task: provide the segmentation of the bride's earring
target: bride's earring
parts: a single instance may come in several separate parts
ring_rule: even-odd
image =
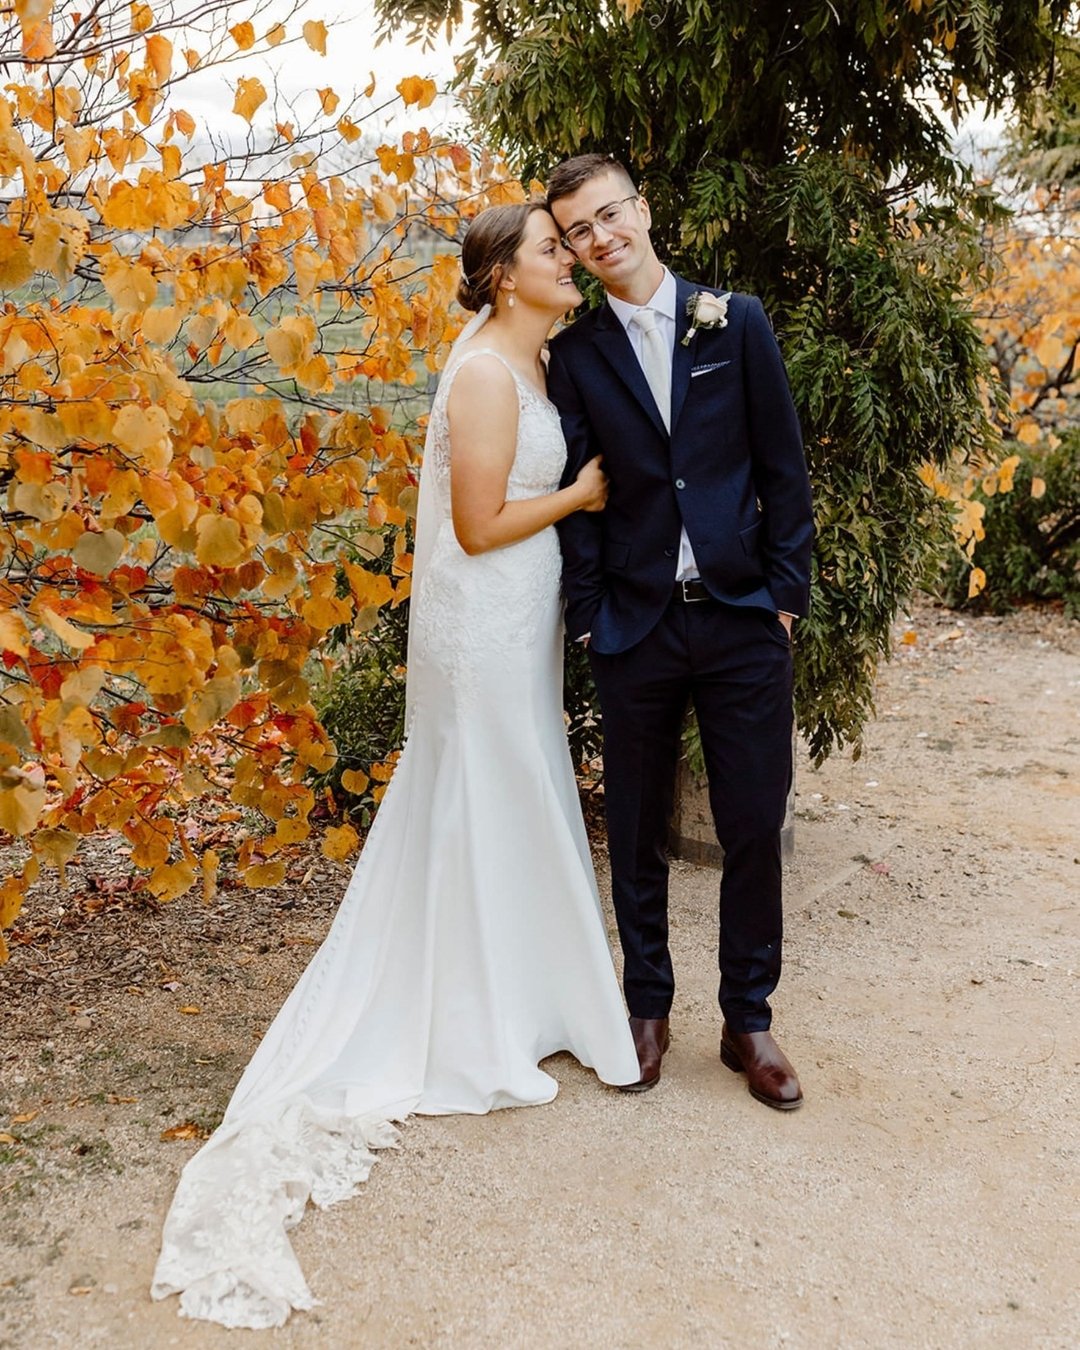
[[[513,308],[516,302],[513,293],[508,294],[508,307]]]

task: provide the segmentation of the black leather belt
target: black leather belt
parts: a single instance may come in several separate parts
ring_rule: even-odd
[[[680,581],[676,583],[675,598],[684,603],[692,603],[715,600],[705,583],[698,578],[693,578]]]

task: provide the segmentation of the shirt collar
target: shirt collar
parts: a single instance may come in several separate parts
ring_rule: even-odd
[[[663,277],[655,292],[643,306],[635,305],[609,294],[606,300],[625,329],[633,317],[640,309],[649,308],[664,316],[674,323],[676,318],[677,302],[677,290],[675,277],[671,271],[665,267]]]

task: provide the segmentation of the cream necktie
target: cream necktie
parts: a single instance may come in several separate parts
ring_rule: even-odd
[[[671,389],[671,357],[657,324],[657,316],[653,310],[644,307],[634,313],[631,320],[641,331],[642,343],[641,364],[648,383],[662,417],[665,427],[670,431]]]

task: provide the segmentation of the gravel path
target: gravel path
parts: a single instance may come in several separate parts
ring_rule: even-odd
[[[787,959],[774,1028],[804,1080],[805,1108],[789,1115],[764,1109],[719,1062],[714,970],[716,874],[675,863],[672,898],[678,992],[661,1087],[637,1097],[606,1090],[566,1055],[550,1062],[562,1088],[554,1105],[485,1117],[414,1120],[355,1201],[305,1219],[294,1242],[321,1307],[274,1333],[232,1333],[182,1320],[147,1297],[160,1223],[191,1140],[161,1141],[172,1125],[212,1126],[253,1044],[324,930],[345,874],[319,862],[307,885],[260,898],[233,891],[209,909],[180,900],[156,918],[116,900],[88,906],[89,874],[73,877],[74,898],[40,897],[28,919],[42,930],[0,973],[5,1007],[0,1055],[0,1142],[0,1266],[0,1348],[48,1347],[592,1347],[958,1347],[1073,1347],[1080,1342],[1077,1071],[1080,1066],[1080,626],[1045,613],[970,620],[920,606],[880,683],[879,712],[861,759],[799,766],[796,857],[787,874]]]

